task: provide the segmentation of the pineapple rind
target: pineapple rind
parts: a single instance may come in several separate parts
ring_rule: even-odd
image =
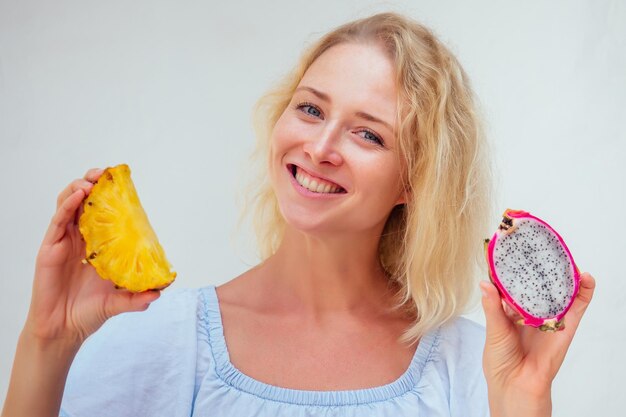
[[[136,190],[130,176],[130,169],[125,163],[112,168],[107,168],[93,188],[84,203],[84,211],[79,220],[79,229],[86,243],[86,261],[93,265],[100,277],[111,281],[117,286],[133,292],[140,292],[152,289],[162,289],[171,284],[177,275],[173,271],[140,203]]]

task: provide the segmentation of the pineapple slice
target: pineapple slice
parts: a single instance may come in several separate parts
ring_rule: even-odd
[[[173,271],[140,203],[136,190],[130,176],[130,169],[125,163],[115,167],[106,169],[92,189],[90,194],[83,203],[83,212],[79,220],[79,229],[86,243],[86,261],[94,266],[100,277],[111,281],[117,286],[133,292],[140,292],[151,289],[163,289],[173,282],[177,274]]]

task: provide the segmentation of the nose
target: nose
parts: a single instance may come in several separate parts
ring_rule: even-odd
[[[303,149],[312,162],[318,165],[329,163],[333,165],[338,166],[343,163],[343,158],[340,150],[341,132],[341,128],[338,124],[334,126],[328,125],[322,130],[318,134],[314,134],[311,138],[304,143]]]

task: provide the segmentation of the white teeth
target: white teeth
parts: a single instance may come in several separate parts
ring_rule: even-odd
[[[297,169],[295,177],[298,183],[302,186],[310,191],[318,193],[337,193],[340,187],[333,185],[322,180],[311,179],[308,175],[304,174],[298,169]]]

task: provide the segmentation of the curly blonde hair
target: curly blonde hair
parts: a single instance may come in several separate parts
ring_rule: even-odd
[[[409,311],[415,320],[402,336],[403,342],[414,342],[425,333],[464,312],[474,294],[476,273],[482,256],[482,239],[490,212],[489,200],[490,180],[486,147],[473,93],[466,74],[454,56],[427,28],[411,19],[395,13],[381,13],[339,26],[315,42],[303,52],[295,68],[257,101],[254,110],[254,125],[257,136],[255,158],[266,166],[273,127],[290,102],[295,89],[312,63],[329,48],[342,43],[380,44],[394,65],[398,89],[396,130],[399,155],[406,169],[402,177],[409,197],[406,204],[396,206],[389,216],[379,243],[380,263],[398,289],[397,307]],[[281,242],[285,227],[275,194],[265,175],[259,175],[249,202],[261,258],[266,259],[276,251]]]

